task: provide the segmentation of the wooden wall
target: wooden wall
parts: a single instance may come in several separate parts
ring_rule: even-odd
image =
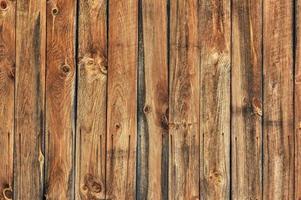
[[[0,0],[0,200],[70,200],[145,200],[227,200],[260,200],[301,199],[301,32],[301,0]]]

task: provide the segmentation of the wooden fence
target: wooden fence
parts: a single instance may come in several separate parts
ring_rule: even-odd
[[[145,200],[175,200],[221,200],[226,199],[247,200],[294,200],[301,199],[301,10],[301,0],[0,0],[0,199],[31,200],[67,200],[71,199],[92,200]]]

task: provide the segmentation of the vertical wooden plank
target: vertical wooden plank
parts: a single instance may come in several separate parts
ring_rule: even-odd
[[[232,169],[232,199],[262,199],[262,0],[251,0],[247,1],[241,0],[234,0],[232,6],[232,96]]]
[[[296,38],[295,43],[295,84],[295,103],[294,107],[295,111],[295,186],[294,184],[295,192],[295,199],[301,199],[301,1],[299,0],[295,0],[295,17],[295,34]]]
[[[130,200],[136,198],[135,184],[136,175],[135,171],[136,165],[136,158],[137,106],[137,64],[138,36],[137,32],[138,26],[138,0],[132,0],[124,1],[116,0],[109,0],[109,28],[108,71],[108,101],[107,124],[107,156],[106,183],[107,199],[126,199]]]
[[[106,23],[107,19],[107,0],[91,0],[93,1],[79,0],[78,42],[79,46],[78,53],[79,53],[78,78],[77,127],[76,162],[76,183],[75,187],[76,195],[76,199],[105,199],[105,181],[106,125],[106,105],[107,71],[107,27]]]
[[[16,64],[15,119],[15,134],[14,181],[14,199],[43,199],[43,166],[44,162],[43,151],[44,115],[45,95],[45,52],[46,30],[46,1],[24,0],[18,0],[17,4],[16,27]]]
[[[292,31],[293,13],[293,1],[281,0],[264,0],[264,16],[263,21],[264,25],[263,32],[263,51],[264,73],[264,146],[263,198],[266,199],[294,199],[294,144],[293,85],[293,35]]]
[[[46,192],[45,196],[49,199],[73,199],[74,182],[73,177],[73,147],[74,125],[74,96],[75,74],[75,41],[75,31],[74,27],[75,21],[75,8],[76,1],[72,0],[49,0],[47,3],[47,63],[46,86],[46,167]]]
[[[200,53],[198,34],[198,1],[181,0],[170,1],[170,76],[169,116],[170,121],[169,132],[170,136],[169,141],[170,148],[169,171],[169,199],[199,199],[199,166],[200,150],[199,139],[200,141],[199,121],[200,117],[199,112],[199,96],[200,90],[199,85]]]
[[[229,199],[230,195],[230,29],[230,0],[216,0],[208,1],[202,0],[200,7],[200,32],[199,36],[201,41],[201,82],[200,106],[201,146],[201,171],[200,175],[201,179],[201,199]]]
[[[139,3],[139,71],[138,92],[138,148],[137,195],[137,199],[157,199],[155,200],[167,199],[168,191],[168,127],[168,83],[167,42],[167,1],[157,0],[141,0]]]
[[[1,157],[0,170],[0,199],[11,198],[12,194],[13,180],[13,160],[14,116],[14,96],[15,74],[15,11],[16,11],[15,7],[16,5],[14,1],[1,0],[0,3],[0,98],[0,147],[1,145],[0,152]]]

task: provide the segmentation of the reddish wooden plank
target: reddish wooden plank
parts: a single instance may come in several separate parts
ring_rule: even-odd
[[[46,26],[46,18],[45,13],[46,1],[24,0],[18,0],[17,6],[16,25],[16,77],[15,106],[15,130],[14,185],[14,199],[43,199],[43,166],[44,162],[43,151],[44,115],[45,95],[45,56]]]
[[[46,134],[45,138],[46,146],[46,163],[45,161],[46,183],[45,196],[49,199],[73,199],[74,184],[73,175],[73,151],[74,123],[74,96],[75,74],[75,31],[75,8],[76,1],[72,0],[49,0],[47,3],[47,63],[46,86]]]
[[[230,63],[230,40],[231,23],[230,16],[230,0],[214,0],[210,1],[200,1],[199,15],[200,23],[200,31],[199,35],[201,43],[201,73],[200,80],[201,87],[200,102],[200,112],[201,152],[200,163],[201,161],[200,171],[201,183],[200,192],[203,199],[229,199],[230,195]]]
[[[105,180],[106,126],[107,70],[107,27],[106,23],[107,17],[107,0],[91,0],[93,1],[79,0],[78,42],[79,46],[78,71],[78,84],[77,119],[76,170],[76,181],[75,185],[76,199],[105,199]]]
[[[136,175],[135,171],[136,165],[136,158],[137,106],[136,97],[137,99],[137,51],[138,33],[137,35],[138,21],[138,0],[121,1],[117,0],[109,0],[109,23],[108,76],[108,101],[107,124],[107,155],[106,184],[107,198],[116,199],[136,199],[135,184]]]
[[[9,198],[12,196],[13,180],[13,155],[14,121],[14,96],[15,74],[15,24],[16,6],[15,2],[4,0],[0,2],[0,98],[0,147],[1,145],[0,152],[1,157],[0,170],[0,199]]]
[[[252,0],[248,1],[240,0],[234,0],[232,6],[232,96],[232,170],[232,199],[262,199],[262,0]]]
[[[170,55],[169,106],[169,152],[169,199],[200,199],[199,192],[199,177],[200,139],[200,134],[199,123],[200,115],[199,110],[200,106],[200,87],[199,79],[200,71],[200,56],[198,22],[198,5],[197,1],[181,0],[170,2]]]
[[[264,0],[263,21],[264,26],[263,31],[263,52],[264,74],[264,126],[263,134],[264,148],[263,193],[263,199],[294,199],[294,140],[293,89],[293,32],[293,5],[292,1],[282,0]]]

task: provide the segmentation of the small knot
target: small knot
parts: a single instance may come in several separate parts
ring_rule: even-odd
[[[1,0],[0,4],[0,8],[3,12],[4,11],[8,9],[8,5],[6,0]]]
[[[61,67],[61,68],[64,73],[68,74],[70,71],[70,66],[65,64]]]
[[[56,7],[52,9],[52,14],[54,15],[58,15],[58,8]]]
[[[151,111],[151,107],[149,105],[145,105],[145,106],[143,110],[145,114],[152,112]]]
[[[3,189],[3,195],[6,200],[12,200],[13,196],[13,192],[11,187],[10,187]]]
[[[116,123],[115,126],[116,129],[119,129],[121,127],[120,123]]]

